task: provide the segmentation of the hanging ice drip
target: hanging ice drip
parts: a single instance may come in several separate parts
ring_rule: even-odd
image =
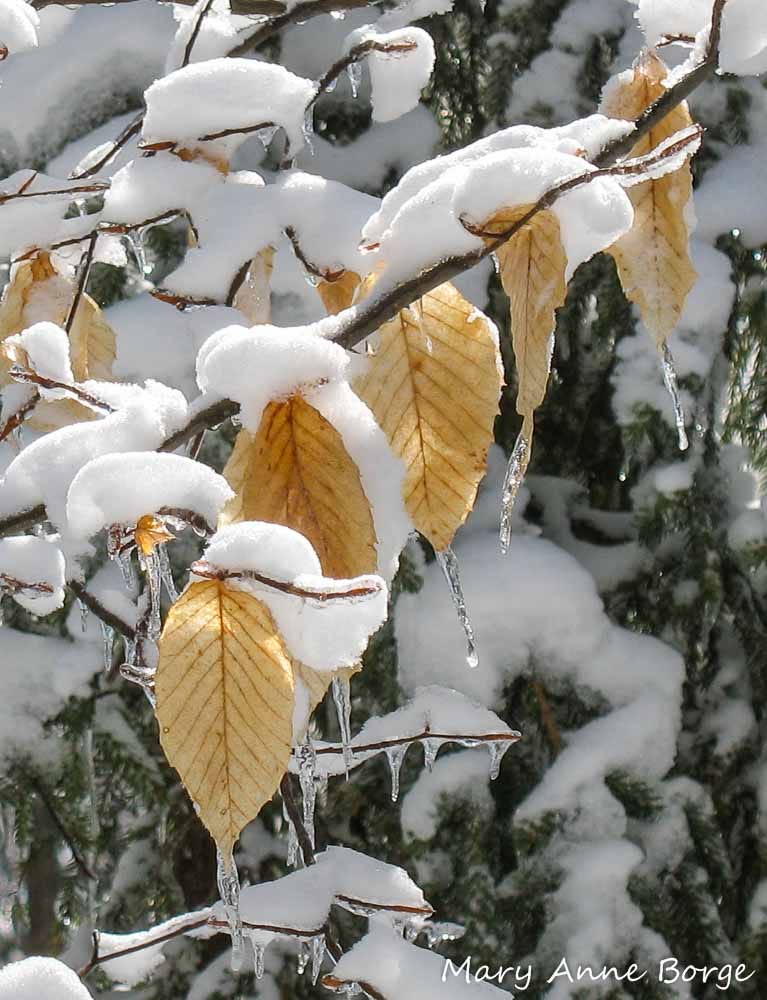
[[[316,754],[310,739],[308,737],[307,742],[297,748],[296,753],[298,764],[298,771],[303,803],[303,822],[313,849],[315,846],[315,829],[314,822],[316,795],[315,777],[316,769]]]
[[[391,802],[397,802],[399,796],[400,786],[400,773],[401,767],[406,751],[406,746],[397,745],[397,746],[386,748],[385,753],[390,770],[391,782]]]
[[[351,710],[350,687],[349,677],[337,673],[333,676],[332,691],[340,729],[346,775],[347,780],[353,760],[353,756],[351,748],[351,725],[350,720]]]
[[[677,375],[673,357],[667,345],[665,343],[661,349],[664,384],[671,398],[674,412],[675,421],[678,437],[678,446],[680,451],[686,451],[689,446],[685,423],[685,416],[679,392]]]
[[[469,667],[474,668],[478,666],[478,656],[476,651],[473,627],[469,618],[461,583],[457,559],[452,549],[448,546],[443,552],[437,552],[436,557],[450,590],[452,600],[457,613],[458,619],[465,635],[467,648],[466,659]]]
[[[240,888],[239,878],[234,860],[231,853],[226,857],[217,850],[217,880],[219,893],[228,924],[232,947],[231,966],[233,972],[238,972],[242,967],[244,955],[243,931],[239,908]],[[256,963],[258,965],[258,957]]]
[[[523,429],[516,441],[515,445],[508,462],[502,488],[500,527],[500,544],[502,553],[507,554],[511,541],[513,508],[519,489],[523,482],[530,455],[530,442]]]

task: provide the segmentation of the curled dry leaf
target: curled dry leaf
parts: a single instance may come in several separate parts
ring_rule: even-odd
[[[272,247],[267,247],[256,255],[250,263],[244,279],[232,300],[232,306],[242,312],[251,325],[268,324],[270,319],[270,285],[273,266],[274,251]]]
[[[622,286],[628,299],[637,305],[644,322],[659,346],[663,345],[677,324],[687,297],[695,282],[697,275],[690,258],[687,212],[692,195],[692,173],[687,161],[678,170],[654,180],[648,180],[627,190],[636,211],[633,228],[608,250],[616,262]],[[620,78],[606,93],[600,108],[605,115],[634,120],[652,103],[666,92],[663,82],[669,71],[655,51],[651,50],[642,54],[631,71]],[[668,113],[631,151],[630,157],[645,155],[676,133],[693,124],[686,101]]]
[[[521,436],[527,446],[521,450],[524,458],[518,473],[519,481],[524,475],[534,431],[534,413],[545,397],[550,368],[557,309],[565,302],[567,260],[562,243],[558,218],[551,210],[545,210],[538,213],[497,251],[503,287],[510,300],[512,340],[518,379],[516,408],[523,421]],[[489,233],[503,232],[528,213],[532,205],[504,209],[482,224],[482,231]]]
[[[283,402],[272,402],[265,410],[256,435],[241,430],[223,474],[236,494],[222,512],[220,524],[251,520],[282,524],[303,534],[313,544],[325,576],[342,579],[376,572],[376,536],[370,505],[363,488],[357,467],[347,452],[340,434],[323,416],[299,394]]]
[[[273,796],[288,765],[291,750],[294,679],[292,662],[266,606],[249,594],[226,587],[220,580],[193,583],[169,612],[160,641],[160,655],[155,687],[161,744],[170,763],[175,767],[223,856],[228,857],[241,830]]]
[[[415,526],[439,552],[447,548],[472,509],[479,482],[484,475],[503,378],[496,332],[491,322],[450,284],[444,283],[400,313],[379,330],[379,347],[372,357],[367,374],[355,383],[355,390],[372,411],[394,451],[405,463],[404,503]]]
[[[6,286],[0,306],[0,343],[43,319],[63,327],[76,291],[75,282],[56,271],[47,252],[42,252],[35,257],[16,266],[11,283]],[[83,294],[70,331],[70,356],[73,374],[78,382],[90,379],[111,380],[116,351],[115,334],[105,320],[100,308],[90,296]],[[39,401],[28,421],[32,428],[39,431],[47,431],[75,422],[97,419],[95,411],[73,399]],[[4,349],[0,354],[0,384],[7,384],[10,378],[8,373],[13,360]]]
[[[174,539],[173,533],[168,530],[164,522],[154,515],[149,514],[141,517],[136,524],[135,535],[136,545],[144,555],[150,554],[158,545]]]
[[[360,275],[353,271],[345,270],[339,277],[332,281],[321,279],[317,286],[317,290],[329,315],[334,315],[351,306],[361,282]]]

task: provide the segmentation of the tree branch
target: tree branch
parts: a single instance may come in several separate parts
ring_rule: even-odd
[[[255,50],[288,26],[305,22],[319,15],[339,11],[346,11],[375,5],[379,0],[329,0],[310,0],[310,2],[300,4],[275,17],[260,27],[251,35],[230,50],[227,55],[231,57],[240,57]]]
[[[109,610],[82,584],[76,580],[69,580],[67,585],[76,598],[106,625],[120,633],[125,637],[132,640],[136,638],[136,629],[117,615]]]
[[[322,590],[313,590],[299,587],[286,581],[277,580],[251,570],[234,571],[221,569],[201,560],[191,564],[190,572],[207,579],[218,580],[250,580],[280,592],[307,600],[313,600],[324,603],[330,603],[334,601],[351,600],[370,597],[381,592],[383,584],[373,579],[367,584],[361,584],[344,591]]]

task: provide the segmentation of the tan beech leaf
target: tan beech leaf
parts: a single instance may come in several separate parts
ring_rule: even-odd
[[[557,310],[565,302],[567,259],[562,245],[558,218],[551,210],[545,210],[538,213],[497,251],[503,287],[510,300],[512,340],[518,379],[516,409],[523,420],[522,435],[528,444],[525,455],[529,456],[534,427],[534,412],[544,399],[548,380]],[[481,225],[482,231],[492,233],[507,230],[533,207],[524,205],[502,210]]]
[[[243,520],[258,520],[281,524],[300,532],[313,544],[325,576],[344,579],[376,571],[377,564],[376,537],[370,505],[363,489],[358,469],[346,450],[342,438],[332,425],[299,394],[283,402],[273,402],[265,409],[257,434],[241,430],[223,474],[236,494],[225,508],[220,519],[221,525]]]
[[[361,281],[360,275],[353,271],[345,270],[340,277],[333,281],[321,279],[316,287],[329,315],[335,315],[352,305],[356,293]]]
[[[309,715],[323,699],[335,675],[349,680],[362,670],[362,665],[358,664],[335,671],[316,671],[302,663],[294,661],[295,672],[297,677],[302,681],[308,690],[310,704]]]
[[[659,346],[663,345],[679,321],[686,299],[697,278],[690,256],[687,211],[692,195],[692,171],[687,162],[677,170],[658,179],[647,181],[627,189],[635,210],[634,226],[609,251],[616,261],[621,282],[627,298],[637,305],[644,322]],[[635,64],[632,75],[608,91],[602,103],[601,112],[612,117],[635,119],[667,89],[662,85],[668,71],[660,57],[652,49],[642,54]],[[643,155],[677,132],[693,124],[686,101],[668,113],[632,150],[631,156]]]
[[[42,252],[34,258],[23,262],[16,268],[12,281],[6,286],[0,306],[0,342],[39,321],[47,320],[61,326],[65,323],[75,292],[74,282],[56,272],[48,253]],[[85,293],[81,298],[70,334],[70,357],[76,382],[89,379],[111,380],[116,351],[115,335],[95,301]],[[28,420],[29,426],[38,431],[47,431],[76,422],[97,419],[97,414],[74,399],[41,400]],[[5,351],[0,351],[0,385],[9,382],[8,371],[12,362]]]
[[[368,372],[355,383],[355,389],[372,411],[394,451],[405,463],[404,503],[416,528],[427,537],[437,551],[445,550],[473,507],[478,485],[484,475],[503,378],[494,328],[450,283],[444,283],[403,311],[379,330],[379,347],[371,358]]]
[[[270,285],[273,266],[274,250],[270,245],[258,253],[251,262],[243,282],[233,298],[232,305],[245,315],[251,325],[267,324],[270,320]]]
[[[228,858],[243,827],[254,818],[273,795],[287,769],[291,751],[294,692],[293,665],[266,606],[249,594],[225,587],[220,580],[193,583],[170,610],[160,640],[160,655],[155,687],[161,744],[170,763],[175,767],[221,853]]]
[[[175,535],[169,531],[162,520],[154,515],[148,514],[141,517],[136,523],[135,536],[136,545],[143,554],[147,555],[154,551],[157,545],[174,539]]]

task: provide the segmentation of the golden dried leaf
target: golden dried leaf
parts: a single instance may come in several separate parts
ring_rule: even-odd
[[[346,270],[335,281],[322,280],[318,283],[317,288],[327,312],[330,315],[334,315],[351,306],[353,302],[361,281],[360,275],[355,272]]]
[[[558,218],[551,210],[545,210],[538,213],[497,251],[502,283],[511,305],[511,329],[518,381],[516,408],[523,420],[522,435],[529,445],[525,453],[528,457],[534,429],[534,412],[544,399],[548,380],[557,309],[565,302],[567,259],[562,245]],[[524,205],[502,210],[480,226],[483,232],[496,233],[506,231],[529,212],[532,206]],[[521,467],[520,476],[526,471]]]
[[[686,210],[692,196],[692,172],[687,162],[677,170],[658,179],[646,181],[627,190],[636,211],[634,225],[609,251],[616,261],[621,282],[627,298],[638,306],[643,320],[659,346],[663,345],[679,321],[687,297],[697,278],[690,256]],[[635,120],[649,105],[666,92],[663,82],[669,70],[653,50],[643,54],[635,64],[631,78],[608,92],[601,109],[605,115]],[[644,155],[677,132],[693,124],[686,101],[668,113],[632,150],[631,156]]]
[[[479,482],[484,474],[503,380],[498,347],[491,323],[449,283],[444,283],[380,328],[380,346],[371,359],[369,371],[354,387],[372,411],[394,451],[405,463],[404,502],[414,524],[439,552],[444,550],[472,509]]]
[[[223,474],[236,494],[223,511],[220,524],[246,520],[256,520],[282,524],[301,533],[313,544],[325,576],[343,579],[374,572],[377,564],[376,537],[370,505],[363,488],[357,467],[350,457],[338,432],[320,413],[297,394],[284,402],[272,402],[265,410],[257,434],[241,430]]]
[[[0,342],[43,319],[61,326],[65,323],[75,292],[75,282],[56,273],[48,253],[42,252],[34,258],[23,262],[16,268],[12,281],[6,286],[0,306]],[[100,307],[85,293],[81,298],[70,334],[70,354],[73,373],[77,382],[89,379],[110,380],[116,353],[115,334],[104,319]],[[47,431],[75,422],[96,419],[97,415],[89,408],[73,399],[41,400],[27,422],[34,430]],[[9,358],[7,350],[0,353],[0,384],[8,384],[8,372],[13,359]]]
[[[161,744],[170,763],[175,767],[221,853],[227,858],[243,827],[254,818],[273,795],[287,769],[291,751],[294,692],[293,666],[267,607],[251,595],[225,587],[221,581],[212,580],[192,584],[170,610],[160,641],[160,655],[155,687]]]
[[[251,262],[244,280],[233,299],[232,305],[245,315],[251,325],[267,324],[270,320],[270,285],[273,266],[274,248],[267,247],[255,256]]]
[[[148,514],[141,517],[137,522],[135,532],[135,540],[138,547],[143,554],[147,555],[154,551],[157,545],[174,539],[175,535],[169,531],[163,521],[154,515]]]

